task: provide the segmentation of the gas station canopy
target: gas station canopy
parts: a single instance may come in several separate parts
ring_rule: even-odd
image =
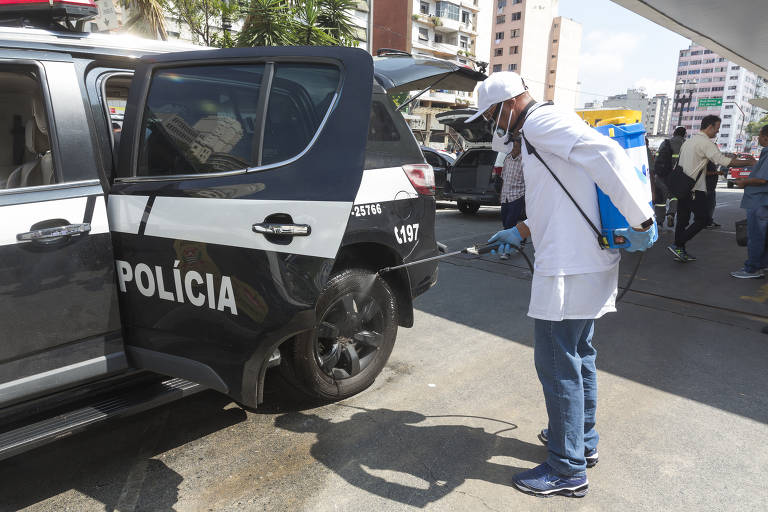
[[[764,77],[768,77],[768,30],[766,30],[766,0],[612,0],[616,3],[660,25],[706,47],[716,53]]]

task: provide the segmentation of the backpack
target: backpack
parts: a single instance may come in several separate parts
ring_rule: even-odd
[[[661,178],[666,178],[672,173],[677,163],[676,159],[673,154],[670,139],[665,139],[659,148],[654,167],[654,173]]]

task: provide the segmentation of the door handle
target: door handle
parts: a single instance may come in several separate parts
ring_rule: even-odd
[[[79,234],[88,233],[91,229],[91,223],[85,223],[81,224],[72,224],[47,228],[38,229],[23,233],[17,234],[17,241],[37,241],[43,243],[51,243],[60,240],[65,237]]]
[[[309,236],[311,233],[311,226],[304,224],[285,224],[264,222],[262,223],[253,224],[252,229],[255,233],[266,235],[279,236]]]

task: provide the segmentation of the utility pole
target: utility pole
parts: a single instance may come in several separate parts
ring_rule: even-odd
[[[682,80],[676,84],[682,88],[679,90],[675,89],[675,96],[674,98],[675,106],[680,105],[677,127],[682,125],[682,116],[685,105],[690,106],[692,99],[692,95],[695,91],[697,82],[695,79],[690,82]],[[682,89],[686,84],[686,83],[693,88],[687,90],[687,96],[684,95]]]

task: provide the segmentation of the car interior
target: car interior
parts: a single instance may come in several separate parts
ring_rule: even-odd
[[[48,131],[48,123],[38,79],[33,69],[17,69],[0,71],[0,127],[6,135],[0,138],[0,189],[11,189],[52,184],[56,181]]]

